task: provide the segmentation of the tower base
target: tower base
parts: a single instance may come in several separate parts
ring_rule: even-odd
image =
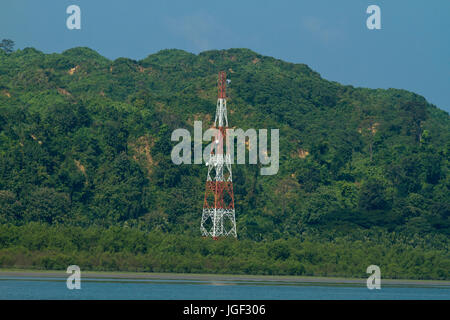
[[[235,217],[235,209],[208,208],[204,208],[203,211],[200,229],[201,228],[202,236],[206,237],[210,236],[216,239],[221,236],[233,236],[237,238],[236,226]]]

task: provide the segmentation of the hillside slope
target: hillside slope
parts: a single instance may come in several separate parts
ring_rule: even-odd
[[[204,129],[210,126],[215,109],[217,71],[225,69],[232,82],[229,92],[230,124],[239,128],[280,128],[280,172],[274,177],[259,176],[255,165],[235,168],[235,184],[241,236],[298,233],[307,225],[332,220],[342,214],[346,221],[365,227],[372,224],[415,231],[448,232],[448,173],[449,115],[427,103],[421,96],[402,90],[374,90],[344,86],[325,80],[305,65],[287,63],[243,49],[203,52],[197,56],[180,50],[165,50],[139,61],[120,58],[111,62],[88,48],[74,48],[59,54],[47,55],[33,49],[20,50],[10,55],[2,54],[0,67],[1,165],[0,187],[2,195],[2,221],[77,222],[111,224],[144,219],[149,226],[165,228],[181,227],[187,229],[198,224],[205,169],[200,166],[175,166],[170,161],[170,132],[176,128],[192,128],[194,119],[204,120]]]

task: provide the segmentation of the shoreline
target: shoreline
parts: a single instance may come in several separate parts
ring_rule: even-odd
[[[210,274],[176,273],[129,272],[100,271],[81,271],[81,277],[88,280],[100,279],[101,280],[109,280],[150,281],[154,280],[159,281],[163,280],[172,281],[188,281],[215,282],[219,281],[252,284],[285,285],[339,285],[366,286],[366,278],[323,277],[305,276],[290,276],[252,275]],[[13,278],[28,278],[31,280],[38,280],[44,278],[59,278],[63,280],[67,279],[68,275],[65,270],[38,270],[16,269],[0,269],[0,280],[7,280]],[[398,286],[419,287],[450,288],[450,281],[442,280],[419,280],[397,279],[381,279],[382,286]]]

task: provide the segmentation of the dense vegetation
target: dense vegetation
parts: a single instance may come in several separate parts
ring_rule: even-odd
[[[392,277],[450,279],[449,235],[450,231],[449,114],[426,102],[423,97],[407,91],[355,88],[328,81],[305,65],[288,63],[243,49],[204,52],[196,55],[179,50],[164,50],[139,61],[122,58],[111,61],[87,48],[74,48],[59,54],[45,54],[32,48],[10,52],[0,50],[0,266],[63,268],[71,262],[87,269],[364,276],[366,266],[379,264],[383,274]],[[234,165],[233,170],[239,240],[212,241],[200,238],[199,227],[206,170],[204,165],[174,165],[170,159],[172,129],[193,127],[193,120],[203,120],[204,129],[208,128],[215,111],[216,79],[218,70],[226,70],[232,81],[228,91],[229,123],[239,128],[280,128],[280,170],[276,176],[260,176],[258,165]]]
[[[387,233],[380,230],[354,233],[350,236],[340,237],[330,240],[307,236],[293,237],[271,241],[260,241],[225,239],[214,241],[182,234],[164,233],[157,231],[146,232],[135,228],[112,227],[107,229],[92,226],[87,228],[63,226],[48,226],[37,223],[30,223],[22,226],[0,225],[0,264],[5,267],[23,267],[40,269],[63,270],[75,262],[84,270],[121,271],[220,273],[238,273],[272,275],[293,275],[367,277],[366,269],[372,261],[381,267],[383,277],[392,278],[448,279],[449,261],[443,254],[445,247],[433,247],[428,244],[429,238],[409,238],[393,233]]]

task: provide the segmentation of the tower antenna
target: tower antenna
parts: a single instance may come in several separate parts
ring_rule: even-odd
[[[224,144],[228,145],[226,131],[228,124],[226,102],[226,73],[220,70],[218,78],[218,96],[214,126],[217,130],[213,141],[209,160],[207,164],[208,168],[202,217],[200,230],[203,236],[206,237],[210,236],[216,240],[221,236],[227,236],[231,235],[237,237],[236,229],[234,199],[231,164],[231,159],[230,154],[224,154],[223,150]]]

